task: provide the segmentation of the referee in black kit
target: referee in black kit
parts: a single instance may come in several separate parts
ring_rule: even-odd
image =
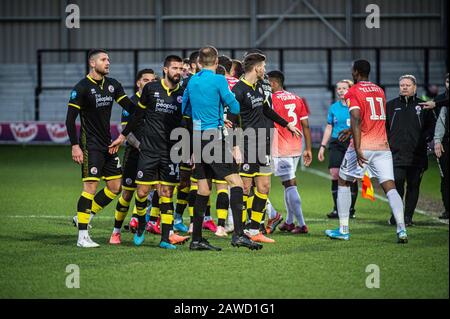
[[[88,225],[93,216],[112,201],[121,192],[121,184],[122,170],[117,151],[113,152],[109,148],[111,143],[110,122],[112,108],[114,100],[130,113],[133,109],[134,105],[124,92],[122,85],[115,79],[106,77],[109,72],[110,61],[107,51],[96,49],[88,52],[88,60],[90,68],[89,74],[79,81],[71,91],[66,120],[67,130],[72,147],[72,158],[76,163],[81,164],[83,187],[83,191],[78,201],[77,208],[77,213],[73,220],[79,231],[77,246],[85,248],[99,247],[98,243],[93,242],[88,233]],[[81,126],[80,138],[78,140],[75,121],[80,114]],[[95,194],[100,178],[106,181],[106,187]]]

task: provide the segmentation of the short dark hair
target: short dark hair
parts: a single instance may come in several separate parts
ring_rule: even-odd
[[[282,88],[284,85],[285,78],[283,72],[276,70],[275,70],[267,73],[268,78],[271,79],[272,79],[279,83]]]
[[[244,53],[243,58],[244,60],[248,55],[256,53],[266,56],[265,55],[262,50],[256,48],[252,48],[248,50]]]
[[[183,64],[187,64],[190,65],[190,61],[189,58],[184,58],[183,60]]]
[[[169,67],[172,61],[173,62],[178,62],[182,63],[183,61],[183,60],[180,56],[174,55],[170,55],[166,57],[164,61],[164,67]]]
[[[370,73],[371,69],[371,67],[369,61],[361,59],[362,60],[357,60],[353,62],[353,70],[357,71],[360,75],[368,77]]]
[[[234,74],[231,75],[235,77],[237,78],[240,78],[244,73],[244,68],[243,70],[242,62],[238,60],[234,59],[233,58],[232,63],[234,66]]]
[[[218,65],[217,69],[216,70],[216,74],[225,75],[226,73],[225,67],[221,65]]]
[[[194,51],[190,54],[189,59],[189,63],[192,64],[197,62],[197,58],[199,57],[199,51]]]
[[[199,63],[204,67],[213,66],[216,61],[218,57],[218,52],[216,48],[212,46],[206,46],[202,48],[201,47],[199,54]]]
[[[102,49],[91,49],[88,53],[88,60],[89,60],[94,56],[100,53],[103,53],[108,54],[108,52],[106,50]]]
[[[259,53],[252,53],[248,55],[247,55],[244,60],[243,63],[244,72],[248,72],[250,71],[258,64],[265,61],[266,59],[267,58],[263,55]]]
[[[232,61],[229,57],[225,55],[222,55],[218,57],[219,65],[223,66],[227,73],[229,73],[231,71],[232,65]]]
[[[155,74],[154,70],[149,68],[145,68],[147,69],[143,69],[139,71],[136,75],[136,79],[135,80],[136,82],[141,79],[144,74]]]

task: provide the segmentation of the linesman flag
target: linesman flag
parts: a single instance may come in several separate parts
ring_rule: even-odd
[[[372,184],[369,176],[367,171],[366,171],[362,181],[362,197],[364,198],[372,200],[370,201],[375,201],[373,185]]]

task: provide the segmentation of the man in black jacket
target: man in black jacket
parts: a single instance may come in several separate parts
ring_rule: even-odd
[[[412,75],[403,75],[399,80],[400,92],[400,96],[388,102],[386,108],[386,128],[389,142],[393,157],[394,171],[395,181],[397,190],[402,198],[405,196],[405,181],[406,183],[405,214],[405,224],[410,227],[413,223],[412,219],[418,200],[421,180],[424,172],[428,167],[427,143],[432,140],[434,132],[435,119],[431,111],[424,109],[419,103],[424,102],[416,96],[416,78]],[[395,220],[392,215],[389,224],[395,224]]]

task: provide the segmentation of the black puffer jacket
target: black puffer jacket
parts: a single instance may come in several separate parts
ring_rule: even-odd
[[[401,96],[392,100],[387,103],[386,118],[386,127],[389,143],[393,157],[394,166],[412,166],[426,168],[428,167],[427,148],[427,143],[433,139],[436,120],[431,111],[423,109],[418,103],[424,102],[416,96],[409,97]]]

